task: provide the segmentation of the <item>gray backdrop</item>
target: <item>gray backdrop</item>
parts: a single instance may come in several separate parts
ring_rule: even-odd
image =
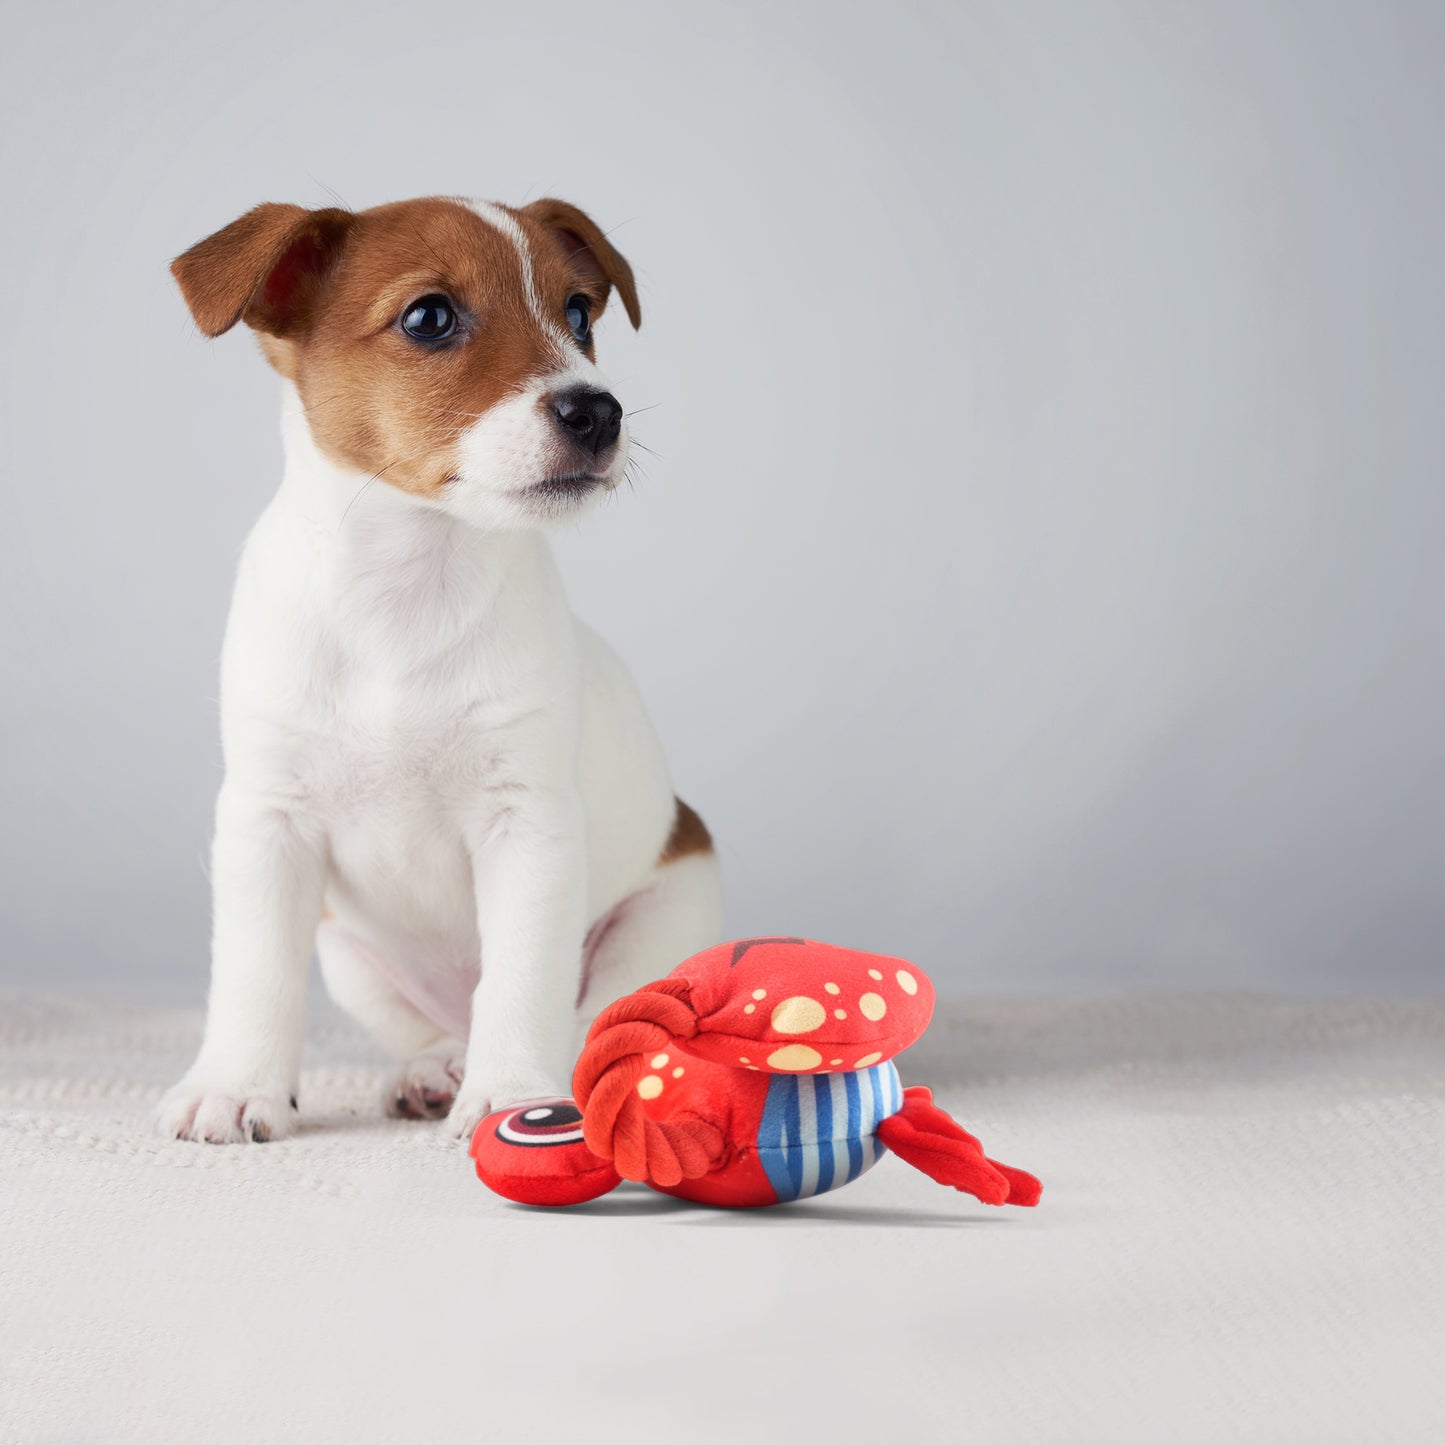
[[[205,838],[218,771],[213,677],[235,555],[279,475],[275,382],[246,335],[199,340],[165,271],[171,255],[261,199],[360,205],[435,191],[520,200],[553,192],[590,208],[638,268],[646,321],[639,337],[609,315],[599,354],[650,448],[645,483],[557,542],[575,604],[632,662],[669,748],[680,790],[714,825],[728,872],[733,932],[789,930],[914,956],[953,993],[1153,987],[1427,987],[1442,941],[1441,439],[1445,11],[1432,4],[494,4],[10,4],[1,49],[4,305],[3,982],[199,997],[206,964]]]

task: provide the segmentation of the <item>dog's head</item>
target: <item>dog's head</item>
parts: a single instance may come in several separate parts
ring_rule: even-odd
[[[200,331],[213,338],[243,321],[257,332],[267,358],[299,391],[314,440],[326,456],[486,528],[526,527],[574,516],[586,503],[617,483],[626,464],[628,437],[624,413],[596,367],[591,327],[615,288],[634,327],[641,321],[632,270],[585,213],[564,202],[547,198],[518,209],[482,202],[430,197],[357,212],[263,203],[177,258],[171,267]]]

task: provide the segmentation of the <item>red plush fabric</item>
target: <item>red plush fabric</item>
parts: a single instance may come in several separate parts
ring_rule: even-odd
[[[592,1153],[583,1139],[581,1113],[570,1099],[557,1098],[533,1101],[496,1112],[483,1119],[474,1132],[469,1150],[479,1179],[495,1192],[515,1202],[552,1206],[578,1204],[601,1196],[617,1186],[621,1179],[613,1165]]]
[[[666,1185],[653,1183],[660,1191],[700,1203],[729,1207],[757,1207],[778,1202],[753,1145],[768,1091],[770,1075],[713,1064],[675,1048],[649,1056],[642,1079],[653,1096],[643,1105],[649,1117],[661,1123],[708,1130],[712,1141],[707,1170]]]
[[[934,1180],[970,1194],[987,1204],[1036,1205],[1041,1195],[1041,1184],[1034,1176],[986,1157],[979,1141],[933,1103],[930,1089],[914,1087],[905,1090],[903,1110],[882,1122],[877,1133],[887,1147]]]
[[[725,1065],[777,1072],[808,1073],[865,1068],[891,1058],[914,1043],[927,1028],[934,1008],[934,991],[925,973],[903,960],[792,937],[739,940],[706,950],[683,963],[668,976],[668,982],[684,981],[698,1022],[686,1045],[692,1054]]]
[[[669,1046],[732,1071],[824,1074],[865,1069],[886,1061],[918,1039],[931,1019],[935,994],[926,975],[903,960],[792,937],[737,940],[699,953],[662,979],[610,1005],[595,1020],[573,1075],[573,1093],[585,1116],[586,1140],[596,1155],[611,1159],[622,1176],[668,1190],[714,1170],[714,1155],[671,1121],[671,1112],[642,1109],[646,1057]]]

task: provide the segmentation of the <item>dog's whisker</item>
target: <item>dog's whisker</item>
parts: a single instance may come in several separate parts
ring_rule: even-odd
[[[365,491],[375,482],[383,478],[385,474],[397,466],[426,454],[433,449],[428,445],[396,459],[368,477],[347,504],[337,525],[337,532],[339,533],[352,509]]]
[[[340,195],[336,190],[308,171],[308,178],[334,200],[337,208],[349,212],[353,209]]]
[[[375,481],[379,480],[382,474],[388,468],[383,468],[381,472],[375,473],[366,480],[349,501],[338,523],[337,532],[340,532],[350,511],[360,497]]]

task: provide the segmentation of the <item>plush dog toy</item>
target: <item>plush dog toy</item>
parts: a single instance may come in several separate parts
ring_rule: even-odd
[[[911,963],[797,938],[758,938],[723,944],[692,957],[665,978],[613,1003],[595,1019],[573,1075],[574,1099],[541,1099],[494,1113],[478,1124],[470,1148],[480,1180],[507,1199],[529,1204],[570,1205],[599,1197],[627,1178],[691,1201],[733,1207],[772,1205],[828,1191],[856,1179],[889,1149],[933,1178],[991,1204],[1036,1205],[1042,1188],[1034,1176],[986,1157],[979,1142],[937,1107],[928,1088],[903,1088],[891,1059],[921,1036],[933,1015],[934,991],[927,977]]]

